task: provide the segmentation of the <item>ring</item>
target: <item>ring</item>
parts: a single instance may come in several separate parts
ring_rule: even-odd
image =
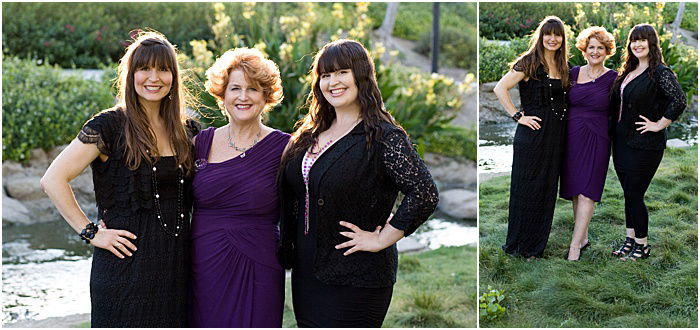
[[[123,245],[121,243],[117,243],[113,246],[116,247],[117,247],[117,248]]]

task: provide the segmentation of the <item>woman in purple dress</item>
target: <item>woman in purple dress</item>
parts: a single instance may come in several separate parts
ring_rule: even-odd
[[[587,61],[587,65],[572,68],[570,74],[572,83],[568,94],[569,114],[567,125],[567,140],[561,178],[560,197],[573,201],[573,210],[575,223],[572,238],[567,256],[567,260],[578,260],[582,250],[589,246],[588,235],[588,225],[592,217],[596,202],[600,202],[607,172],[610,155],[610,138],[608,132],[608,120],[609,92],[617,76],[616,72],[605,67],[603,62],[615,53],[615,38],[602,27],[594,26],[583,30],[577,38],[576,47],[580,50]]]
[[[192,226],[192,286],[190,327],[281,327],[284,296],[284,272],[276,256],[279,233],[278,227],[279,211],[276,178],[282,153],[289,139],[289,135],[261,124],[261,114],[279,103],[283,97],[279,69],[275,63],[265,58],[259,50],[244,48],[226,51],[207,72],[206,90],[216,98],[220,107],[229,120],[229,124],[219,128],[210,128],[197,135],[195,142],[195,175],[193,181],[194,210]]]

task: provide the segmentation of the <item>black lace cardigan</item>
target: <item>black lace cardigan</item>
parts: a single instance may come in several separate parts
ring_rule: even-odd
[[[108,160],[104,162],[98,157],[91,164],[96,201],[99,219],[111,219],[115,217],[130,217],[139,212],[150,212],[153,208],[153,198],[151,176],[152,171],[148,162],[142,162],[140,167],[134,171],[130,170],[125,163],[124,127],[125,115],[120,108],[116,107],[98,113],[85,123],[77,137],[83,143],[95,143],[102,154],[109,156]],[[190,139],[200,131],[200,124],[192,120],[188,120],[186,124],[186,131]],[[191,205],[191,184],[186,184],[184,193],[187,206]],[[187,181],[192,179],[187,177]]]
[[[662,150],[666,148],[667,129],[656,132],[647,132],[643,134],[636,130],[639,126],[633,123],[642,120],[638,115],[642,115],[652,121],[657,121],[663,117],[676,121],[686,107],[687,103],[685,95],[673,72],[666,65],[659,65],[655,68],[648,68],[641,74],[626,85],[624,91],[622,120],[626,120],[625,141],[629,147],[648,150]],[[612,88],[610,107],[610,125],[611,131],[615,128],[619,114],[621,97],[619,88]],[[649,75],[649,70],[654,70],[653,80]],[[610,136],[614,138],[615,134],[611,132]]]
[[[434,211],[438,202],[438,191],[428,170],[418,155],[404,132],[391,124],[385,123],[382,127],[383,134],[379,142],[372,142],[368,151],[365,133],[362,125],[358,125],[346,136],[337,142],[319,158],[310,173],[309,184],[310,216],[317,219],[317,231],[316,254],[314,258],[314,273],[319,280],[329,285],[348,285],[358,287],[385,287],[395,284],[398,260],[396,244],[375,253],[360,251],[347,256],[342,255],[347,249],[336,250],[334,246],[349,239],[338,233],[350,230],[337,224],[341,220],[346,220],[367,231],[374,231],[377,226],[384,226],[391,212],[400,190],[405,196],[390,222],[393,227],[404,231],[405,237],[414,232]],[[287,269],[294,265],[296,226],[303,225],[304,197],[299,192],[305,190],[301,172],[302,153],[289,161],[280,174],[280,187],[282,208],[280,254],[281,263]]]

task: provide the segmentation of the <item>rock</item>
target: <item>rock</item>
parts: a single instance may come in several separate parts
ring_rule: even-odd
[[[434,180],[445,183],[458,184],[461,186],[465,186],[476,182],[476,164],[471,161],[460,161],[441,155],[430,153],[426,153],[424,159],[426,163],[430,168],[430,172]]]
[[[6,222],[14,224],[31,224],[33,219],[31,219],[29,210],[21,202],[6,195],[3,189],[2,200],[2,219],[4,224]]]
[[[440,193],[439,200],[438,209],[442,212],[454,218],[465,219],[477,219],[477,193],[475,192],[464,189],[452,189]]]
[[[6,177],[14,174],[23,172],[24,170],[23,166],[20,163],[12,161],[6,161],[2,163],[2,173],[3,177]]]
[[[50,161],[52,161],[69,145],[61,145],[63,146],[58,146],[51,149],[48,153],[48,157]]]
[[[47,197],[40,184],[40,176],[30,175],[25,175],[24,173],[20,173],[4,178],[3,183],[6,190],[9,196],[22,201],[32,200]]]
[[[47,153],[44,150],[40,148],[36,148],[31,151],[30,161],[33,167],[34,166],[39,166],[44,167],[42,166],[48,167],[49,161]]]
[[[402,253],[409,252],[414,252],[421,251],[427,249],[427,247],[419,242],[415,239],[409,236],[410,237],[405,237],[400,240],[397,242],[397,246],[398,252]]]
[[[494,93],[493,90],[497,82],[481,83],[479,90],[479,123],[500,122],[507,120],[507,114]],[[509,91],[510,95],[515,107],[519,109],[521,105],[518,88],[517,86]]]
[[[680,139],[675,138],[673,139],[669,139],[666,144],[668,146],[666,147],[675,148],[686,148],[691,146],[689,143]]]

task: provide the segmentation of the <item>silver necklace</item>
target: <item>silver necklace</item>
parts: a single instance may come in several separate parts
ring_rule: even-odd
[[[592,82],[596,82],[594,81],[601,76],[601,75],[605,73],[605,69],[599,74],[594,77],[591,76],[591,70],[590,66],[588,66],[586,72],[586,76],[587,74],[588,78],[592,80]]]
[[[229,125],[229,129],[227,130],[228,136],[228,144],[230,148],[232,148],[237,151],[242,152],[240,156],[242,158],[246,157],[246,152],[256,144],[258,143],[261,136],[262,130],[261,128],[257,134],[256,134],[255,138],[250,146],[246,147],[240,147],[236,146],[235,141],[233,140],[231,132],[232,128],[230,124]]]

